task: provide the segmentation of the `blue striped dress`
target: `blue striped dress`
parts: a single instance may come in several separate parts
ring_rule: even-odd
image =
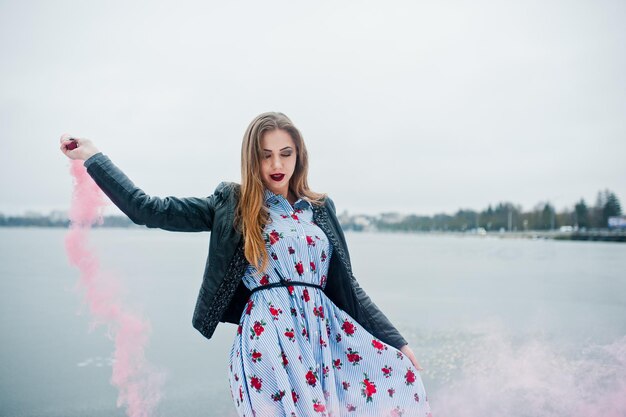
[[[336,305],[318,287],[294,286],[268,288],[253,292],[242,314],[229,356],[229,381],[231,393],[238,415],[242,417],[400,417],[431,417],[430,408],[420,374],[402,352],[372,336],[350,316]],[[242,278],[248,289],[280,281],[280,276],[287,280],[304,281],[324,286],[333,247],[324,233],[313,221],[313,212],[309,201],[300,198],[293,206],[282,196],[265,189],[265,204],[269,208],[271,221],[265,228],[263,233],[270,258],[269,272],[261,275],[251,264]]]

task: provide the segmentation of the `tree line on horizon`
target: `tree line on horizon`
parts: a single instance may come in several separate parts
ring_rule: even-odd
[[[595,203],[591,206],[582,198],[570,208],[557,212],[552,204],[545,202],[538,203],[532,210],[524,212],[521,206],[508,202],[501,202],[494,206],[490,205],[482,211],[460,209],[454,215],[438,214],[431,216],[409,215],[398,221],[389,222],[384,216],[368,216],[371,224],[380,230],[397,231],[466,231],[472,229],[483,228],[487,231],[509,230],[513,231],[536,230],[553,230],[563,226],[571,226],[580,230],[608,228],[608,217],[622,215],[621,204],[616,194],[607,189],[598,192]],[[21,216],[5,216],[0,212],[0,227],[69,227],[69,220],[57,212],[48,216],[32,213]],[[126,216],[104,216],[102,224],[95,227],[131,227],[136,225]],[[364,226],[354,220],[354,216],[342,220],[342,227],[347,230],[363,230]]]
[[[522,206],[507,202],[501,202],[494,206],[490,205],[485,209],[481,211],[466,209],[460,209],[454,215],[444,214],[436,214],[432,216],[409,215],[398,221],[387,221],[384,217],[371,219],[371,224],[380,230],[395,231],[465,231],[473,229],[483,228],[487,231],[498,231],[503,229],[509,231],[542,230],[554,230],[564,226],[570,226],[578,230],[607,229],[609,217],[622,215],[622,211],[620,202],[616,194],[607,189],[598,192],[595,203],[592,207],[582,198],[571,207],[558,212],[550,202],[541,202],[537,204],[529,211],[523,211]],[[364,226],[356,222],[348,222],[344,228],[354,230],[362,230]]]

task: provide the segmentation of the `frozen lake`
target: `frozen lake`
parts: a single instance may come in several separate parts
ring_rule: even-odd
[[[403,234],[347,233],[355,275],[362,286],[408,340],[424,369],[422,376],[435,417],[486,416],[619,415],[624,409],[626,362],[626,245],[613,243],[530,240]],[[110,384],[113,342],[106,337],[103,325],[89,333],[90,317],[77,290],[78,271],[69,265],[64,250],[65,229],[0,228],[0,327],[1,333],[0,416],[21,417],[125,416],[124,410],[116,407],[117,390]],[[235,416],[227,380],[228,353],[237,327],[222,322],[210,342],[190,325],[208,248],[208,234],[181,234],[149,229],[98,229],[91,232],[91,243],[101,262],[101,268],[124,284],[126,304],[149,319],[153,329],[147,354],[149,361],[168,374],[158,416]]]

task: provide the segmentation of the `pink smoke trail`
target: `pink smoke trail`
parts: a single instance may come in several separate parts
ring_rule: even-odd
[[[567,353],[557,345],[538,335],[526,337],[521,341],[514,342],[513,334],[500,320],[487,320],[471,329],[476,335],[474,342],[462,341],[439,348],[449,350],[453,357],[461,359],[461,371],[429,396],[435,417],[483,417],[487,416],[536,417],[572,417],[583,416],[626,417],[626,335],[606,344],[590,341],[579,345],[573,353]]]
[[[89,247],[88,240],[90,227],[95,224],[102,224],[102,210],[109,202],[88,174],[81,161],[75,159],[71,164],[70,171],[75,181],[70,212],[70,228],[65,239],[66,252],[70,263],[78,268],[80,272],[79,286],[85,290],[84,297],[94,321],[92,328],[97,324],[104,324],[108,326],[108,336],[114,339],[115,347],[111,382],[119,391],[117,407],[125,406],[127,417],[151,417],[162,396],[161,390],[165,377],[164,373],[155,371],[145,358],[144,351],[149,339],[150,326],[148,321],[142,319],[126,309],[120,300],[121,286],[110,277],[102,280],[98,258]]]

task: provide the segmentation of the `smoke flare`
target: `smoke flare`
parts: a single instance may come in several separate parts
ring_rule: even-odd
[[[87,305],[93,320],[91,328],[101,324],[107,325],[107,335],[114,340],[114,347],[111,382],[119,391],[117,402],[118,407],[125,406],[127,417],[152,417],[162,395],[161,391],[165,378],[165,373],[156,370],[145,358],[145,349],[148,343],[150,330],[150,323],[130,311],[123,304],[121,298],[122,286],[109,275],[105,276],[100,270],[98,255],[89,247],[89,229],[96,224],[102,224],[102,210],[109,202],[86,171],[81,160],[71,161],[70,171],[75,181],[69,218],[70,227],[65,239],[65,247],[70,264],[78,268],[80,275],[78,285],[84,292],[84,300]]]

